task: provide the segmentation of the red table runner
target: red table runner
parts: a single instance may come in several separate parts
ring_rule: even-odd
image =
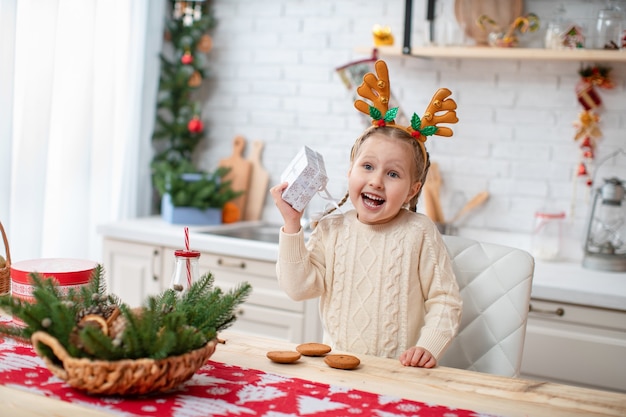
[[[328,416],[365,416],[388,417],[396,416],[469,417],[486,416],[470,411],[412,401],[396,397],[371,393],[345,387],[308,381],[212,361],[208,361],[191,379],[170,393],[132,398],[90,396],[72,388],[64,382],[51,374],[41,359],[34,353],[32,346],[0,338],[0,380],[1,384],[59,400],[97,409],[119,416],[189,417],[212,416],[236,417],[247,416],[286,417],[319,415]]]

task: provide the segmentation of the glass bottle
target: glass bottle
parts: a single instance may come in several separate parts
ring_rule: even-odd
[[[171,281],[170,288],[182,294],[183,293],[189,290],[189,289],[193,283],[199,281],[199,264],[200,252],[191,250],[177,250],[175,253],[175,263],[174,270]]]

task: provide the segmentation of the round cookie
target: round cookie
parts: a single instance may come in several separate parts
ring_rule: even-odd
[[[301,354],[297,352],[293,351],[271,351],[266,354],[268,358],[274,362],[284,364],[293,363],[297,361],[301,358]]]
[[[326,364],[330,367],[338,369],[349,370],[354,369],[359,366],[360,362],[359,358],[355,356],[343,354],[334,354],[325,356],[324,360]]]
[[[297,346],[296,349],[298,352],[305,356],[321,356],[331,351],[331,347],[327,345],[319,343],[305,343]]]

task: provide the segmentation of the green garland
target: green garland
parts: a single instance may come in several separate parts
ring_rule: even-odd
[[[149,358],[160,359],[185,353],[199,348],[217,337],[217,332],[230,326],[236,319],[236,307],[246,299],[252,289],[249,283],[245,282],[225,293],[220,288],[213,288],[214,278],[211,273],[205,274],[182,295],[169,289],[156,296],[147,297],[141,309],[132,309],[113,295],[107,295],[102,267],[98,265],[89,284],[78,290],[70,290],[67,295],[62,294],[56,280],[44,278],[36,273],[31,274],[34,302],[29,302],[7,295],[0,297],[0,308],[23,321],[26,325],[22,327],[6,324],[0,325],[0,334],[22,339],[29,339],[35,331],[43,331],[56,338],[72,357],[109,360]],[[92,313],[105,318],[119,308],[119,315],[115,321],[118,327],[116,335],[103,331],[101,327],[90,325],[80,326],[81,319]],[[54,355],[48,347],[42,350],[48,358],[54,360]]]

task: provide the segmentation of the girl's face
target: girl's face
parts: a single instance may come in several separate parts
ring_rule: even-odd
[[[362,144],[359,152],[355,157],[348,173],[348,183],[350,200],[357,212],[358,218],[364,224],[381,224],[392,220],[399,212],[403,205],[407,204],[417,193],[422,185],[419,181],[415,181],[412,167],[414,163],[413,151],[410,145],[399,140],[390,138],[378,133],[374,133]]]

